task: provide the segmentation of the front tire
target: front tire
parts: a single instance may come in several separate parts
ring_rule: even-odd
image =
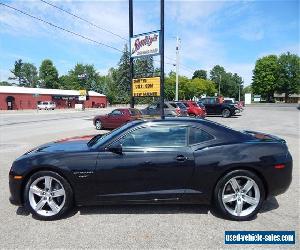
[[[231,116],[231,113],[229,109],[225,108],[222,112],[222,116],[225,118],[227,118]]]
[[[98,130],[101,130],[103,128],[102,124],[100,120],[96,120],[95,124],[95,128]]]
[[[73,194],[72,189],[69,183],[61,176],[58,173],[50,171],[41,171],[32,175],[29,179],[26,185],[24,193],[24,198],[25,206],[27,207],[34,217],[40,220],[54,220],[59,219],[72,207],[73,201]]]
[[[215,205],[217,209],[223,217],[233,220],[239,221],[243,221],[248,220],[252,218],[257,214],[261,207],[265,197],[265,193],[264,186],[261,179],[253,173],[247,170],[235,170],[225,175],[225,176],[220,179],[215,188],[214,197]]]

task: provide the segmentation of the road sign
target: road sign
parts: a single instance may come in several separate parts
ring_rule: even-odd
[[[132,86],[133,92],[133,96],[136,97],[155,96],[160,96],[160,77],[154,77],[150,78],[145,78],[133,79]]]
[[[84,89],[80,90],[79,91],[79,95],[82,96],[86,96],[87,95],[87,91]]]
[[[80,101],[86,101],[86,96],[85,95],[83,96],[79,96],[78,99]]]
[[[151,56],[158,55],[160,52],[160,31],[155,31],[153,32],[146,33],[144,34],[140,34],[130,38],[130,47],[131,57],[133,58],[147,56]]]

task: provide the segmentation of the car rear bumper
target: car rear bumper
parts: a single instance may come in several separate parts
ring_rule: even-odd
[[[280,169],[276,169],[274,166],[270,169],[268,170],[266,178],[268,181],[268,189],[267,191],[268,197],[272,196],[276,196],[281,194],[287,191],[292,181],[292,175],[293,163],[291,155],[288,153],[287,157],[287,161],[282,164],[286,167]]]

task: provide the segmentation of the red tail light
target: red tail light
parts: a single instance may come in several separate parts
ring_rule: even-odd
[[[176,108],[176,112],[179,116],[181,113],[180,108]]]
[[[276,169],[281,169],[285,168],[285,165],[283,164],[277,164],[273,167]]]

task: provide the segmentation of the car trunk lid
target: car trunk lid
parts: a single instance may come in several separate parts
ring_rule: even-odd
[[[249,135],[258,140],[263,141],[276,142],[285,143],[287,142],[283,139],[274,135],[269,134],[255,131],[244,130],[246,131],[242,131],[246,134]]]

